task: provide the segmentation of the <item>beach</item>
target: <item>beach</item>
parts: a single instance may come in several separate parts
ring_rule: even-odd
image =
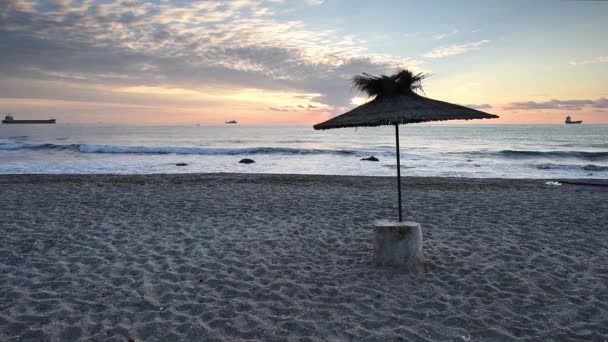
[[[156,175],[0,175],[0,235],[0,341],[124,341],[283,340],[394,340],[423,341],[570,340],[607,341],[608,333],[608,186],[546,185],[546,179],[403,178],[405,219],[422,223],[424,238],[425,272],[412,273],[374,265],[372,242],[373,220],[397,217],[395,177],[234,174],[168,174]]]

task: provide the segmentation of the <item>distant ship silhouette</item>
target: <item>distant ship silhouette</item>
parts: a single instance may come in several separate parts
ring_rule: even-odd
[[[36,120],[15,120],[13,116],[11,114],[7,114],[9,115],[6,115],[4,120],[2,120],[3,125],[4,124],[54,124],[56,123],[56,119]]]
[[[225,124],[237,124],[237,121],[233,120],[228,120],[230,121],[226,121]]]
[[[581,120],[573,121],[570,116],[567,116],[565,122],[565,124],[580,124],[584,121]]]

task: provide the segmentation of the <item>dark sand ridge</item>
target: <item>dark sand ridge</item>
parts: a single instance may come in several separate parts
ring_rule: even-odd
[[[0,176],[0,278],[0,340],[126,340],[128,336],[144,341],[203,340],[214,338],[229,340],[285,340],[298,338],[341,340],[362,339],[373,340],[607,340],[608,336],[608,195],[606,187],[567,185],[555,187],[543,185],[546,180],[523,180],[432,178],[404,178],[406,218],[423,223],[427,271],[415,275],[373,266],[371,242],[373,219],[395,217],[395,178],[282,175],[205,174],[197,175],[68,176],[36,175]]]

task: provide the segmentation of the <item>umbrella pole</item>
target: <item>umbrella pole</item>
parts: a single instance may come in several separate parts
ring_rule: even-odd
[[[399,128],[398,124],[395,124],[396,140],[396,146],[397,168],[397,173],[398,195],[399,217],[399,222],[403,222],[402,211],[402,205],[401,184],[400,159],[399,135]]]

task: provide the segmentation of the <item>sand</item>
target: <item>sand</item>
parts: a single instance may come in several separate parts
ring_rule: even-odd
[[[136,341],[279,340],[402,340],[423,341],[567,340],[608,341],[608,187],[568,185],[546,186],[546,180],[485,180],[438,178],[406,178],[403,187],[407,218],[423,224],[426,271],[416,274],[374,266],[372,244],[372,221],[396,216],[395,178],[279,175],[203,174],[191,175],[104,176],[30,175],[0,176],[0,341],[126,341],[129,337]]]

